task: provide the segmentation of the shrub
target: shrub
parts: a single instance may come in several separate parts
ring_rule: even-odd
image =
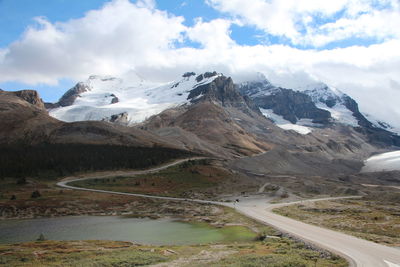
[[[41,195],[39,191],[37,190],[33,192],[32,191],[31,198],[37,198],[41,197]]]

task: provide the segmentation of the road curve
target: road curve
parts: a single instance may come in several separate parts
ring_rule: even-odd
[[[70,189],[102,193],[133,196],[156,199],[178,201],[188,201],[200,203],[221,205],[235,208],[238,211],[244,215],[274,227],[281,231],[297,237],[305,241],[327,250],[345,257],[349,262],[350,266],[365,267],[400,267],[400,250],[371,242],[338,232],[331,230],[304,223],[273,213],[272,210],[279,207],[300,203],[304,201],[276,204],[270,204],[265,201],[260,200],[256,201],[244,201],[235,204],[231,203],[194,199],[190,199],[156,196],[141,194],[119,192],[86,188],[76,187],[67,184],[71,182],[97,178],[106,178],[115,177],[116,173],[104,175],[100,176],[94,175],[82,178],[72,177],[67,178],[57,183],[57,186]],[[132,171],[120,173],[124,175],[134,175],[151,173],[156,172],[189,160],[201,159],[203,158],[192,158],[179,160],[159,167],[141,171]],[[333,198],[314,199],[305,201],[315,201],[347,198],[349,197],[337,197]]]
[[[178,201],[188,201],[200,203],[221,205],[222,204],[228,204],[222,202],[202,200],[198,199],[189,199],[170,197],[157,196],[142,194],[131,193],[111,191],[95,189],[79,187],[68,185],[68,183],[79,181],[94,179],[102,179],[114,177],[116,176],[116,173],[110,173],[112,174],[95,175],[85,176],[84,178],[70,177],[65,178],[61,181],[55,184],[58,186],[64,188],[76,190],[95,192],[119,195],[123,195],[141,197],[155,199],[167,200]],[[145,170],[133,171],[128,171],[118,172],[117,176],[118,175],[132,176],[135,175],[147,174],[157,172],[162,170],[182,163],[190,160],[194,160],[205,159],[204,157],[196,157],[192,158],[178,160],[158,167]]]
[[[269,204],[261,201],[257,202],[246,202],[236,205],[236,210],[247,216],[274,227],[293,236],[297,237],[305,241],[340,255],[346,258],[350,262],[350,266],[365,267],[400,267],[400,250],[395,248],[388,247],[342,233],[308,224],[304,223],[271,212],[275,208],[303,202],[339,199],[343,197],[331,198],[316,199],[278,204]]]

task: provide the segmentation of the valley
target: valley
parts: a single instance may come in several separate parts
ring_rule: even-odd
[[[0,267],[129,267],[138,266],[161,267],[400,267],[400,0],[348,0],[338,1],[290,0],[69,0],[0,0]]]
[[[224,238],[189,244],[173,244],[173,238],[161,245],[130,244],[114,241],[44,241],[1,245],[2,255],[8,255],[2,264],[25,265],[24,261],[18,262],[18,258],[26,258],[26,264],[50,265],[49,260],[52,256],[61,264],[87,264],[81,255],[96,256],[91,251],[98,249],[108,251],[96,258],[107,266],[126,260],[146,265],[166,261],[177,266],[192,265],[197,257],[214,266],[235,266],[233,262],[240,262],[239,266],[263,266],[267,263],[293,266],[361,266],[367,261],[374,262],[375,266],[385,266],[385,260],[397,264],[395,249],[355,240],[350,236],[298,222],[271,212],[275,207],[280,214],[316,225],[329,228],[387,245],[399,246],[396,229],[398,223],[396,187],[400,185],[398,172],[378,167],[372,155],[398,150],[400,137],[392,129],[370,121],[361,113],[353,99],[334,88],[320,84],[302,91],[277,87],[261,76],[256,80],[236,84],[232,79],[216,72],[197,74],[188,72],[174,82],[159,85],[142,80],[128,83],[120,78],[94,76],[72,88],[56,103],[44,103],[34,91],[0,92],[0,116],[3,126],[0,130],[0,164],[1,168],[0,215],[5,220],[55,217],[59,220],[68,220],[69,216],[122,216],[136,222],[152,219],[158,229],[157,221],[170,220],[203,226],[210,231],[226,233]],[[45,248],[51,244],[65,251],[66,257],[53,256],[57,249]],[[381,165],[394,160],[384,154],[375,156]],[[43,256],[22,256],[37,250],[46,250]],[[374,248],[378,251],[373,257],[369,255]],[[347,245],[338,248],[339,243],[348,241]],[[115,235],[116,241],[126,241]],[[115,244],[115,249],[104,249]],[[323,198],[325,202],[313,202]],[[76,249],[83,243],[85,248]],[[362,199],[347,199],[356,196]],[[120,225],[116,222],[109,227]]]

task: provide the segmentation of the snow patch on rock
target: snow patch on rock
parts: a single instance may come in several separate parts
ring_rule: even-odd
[[[298,133],[305,135],[311,132],[313,130],[312,129],[303,125],[314,126],[315,128],[315,124],[312,123],[311,120],[303,119],[298,121],[297,124],[293,124],[290,122],[286,120],[281,116],[274,113],[273,110],[269,109],[260,109],[263,115],[268,118],[272,120],[277,126],[285,130],[292,130]]]
[[[386,130],[390,131],[398,135],[400,135],[400,128],[396,127],[393,126],[385,122],[379,120],[372,115],[371,114],[363,113],[363,114],[374,126],[378,128],[382,128]]]

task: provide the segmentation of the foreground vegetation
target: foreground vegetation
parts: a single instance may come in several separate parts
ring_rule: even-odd
[[[256,266],[273,266],[277,267],[292,266],[300,267],[325,266],[347,266],[346,262],[342,259],[333,255],[307,249],[304,245],[285,238],[274,237],[261,241],[254,241],[245,243],[200,245],[188,246],[146,246],[133,244],[128,242],[106,241],[42,241],[9,245],[0,245],[0,266],[7,266],[111,266],[141,266],[159,263],[157,266]]]
[[[0,145],[0,178],[10,177],[21,178],[29,177],[52,178],[60,177],[80,172],[104,170],[137,169],[141,169],[167,162],[177,158],[189,157],[194,155],[186,151],[162,147],[135,147],[111,145],[66,144],[39,144],[41,145],[29,146],[24,145],[14,146]]]
[[[294,219],[344,232],[359,237],[382,244],[394,246],[400,246],[400,206],[398,201],[400,200],[400,193],[392,192],[385,192],[383,196],[374,194],[365,196],[363,199],[353,199],[329,201],[311,202],[288,206],[273,210],[282,215],[290,217]]]
[[[129,196],[123,196],[71,190],[64,190],[54,187],[54,182],[30,179],[24,184],[18,184],[12,179],[7,179],[7,188],[1,187],[0,212],[4,218],[54,216],[89,214],[123,215],[133,217],[150,217],[155,218],[167,216],[202,224],[206,223],[212,227],[218,227],[233,239],[226,239],[218,244],[183,246],[148,246],[136,245],[129,242],[97,241],[45,241],[6,245],[0,245],[0,266],[138,266],[156,264],[163,266],[265,266],[346,266],[348,265],[344,260],[326,252],[312,250],[302,243],[284,237],[277,231],[235,212],[229,208],[203,204],[145,199]],[[33,199],[31,193],[35,190],[40,191],[40,196]],[[10,200],[11,193],[16,195],[16,200]]]

